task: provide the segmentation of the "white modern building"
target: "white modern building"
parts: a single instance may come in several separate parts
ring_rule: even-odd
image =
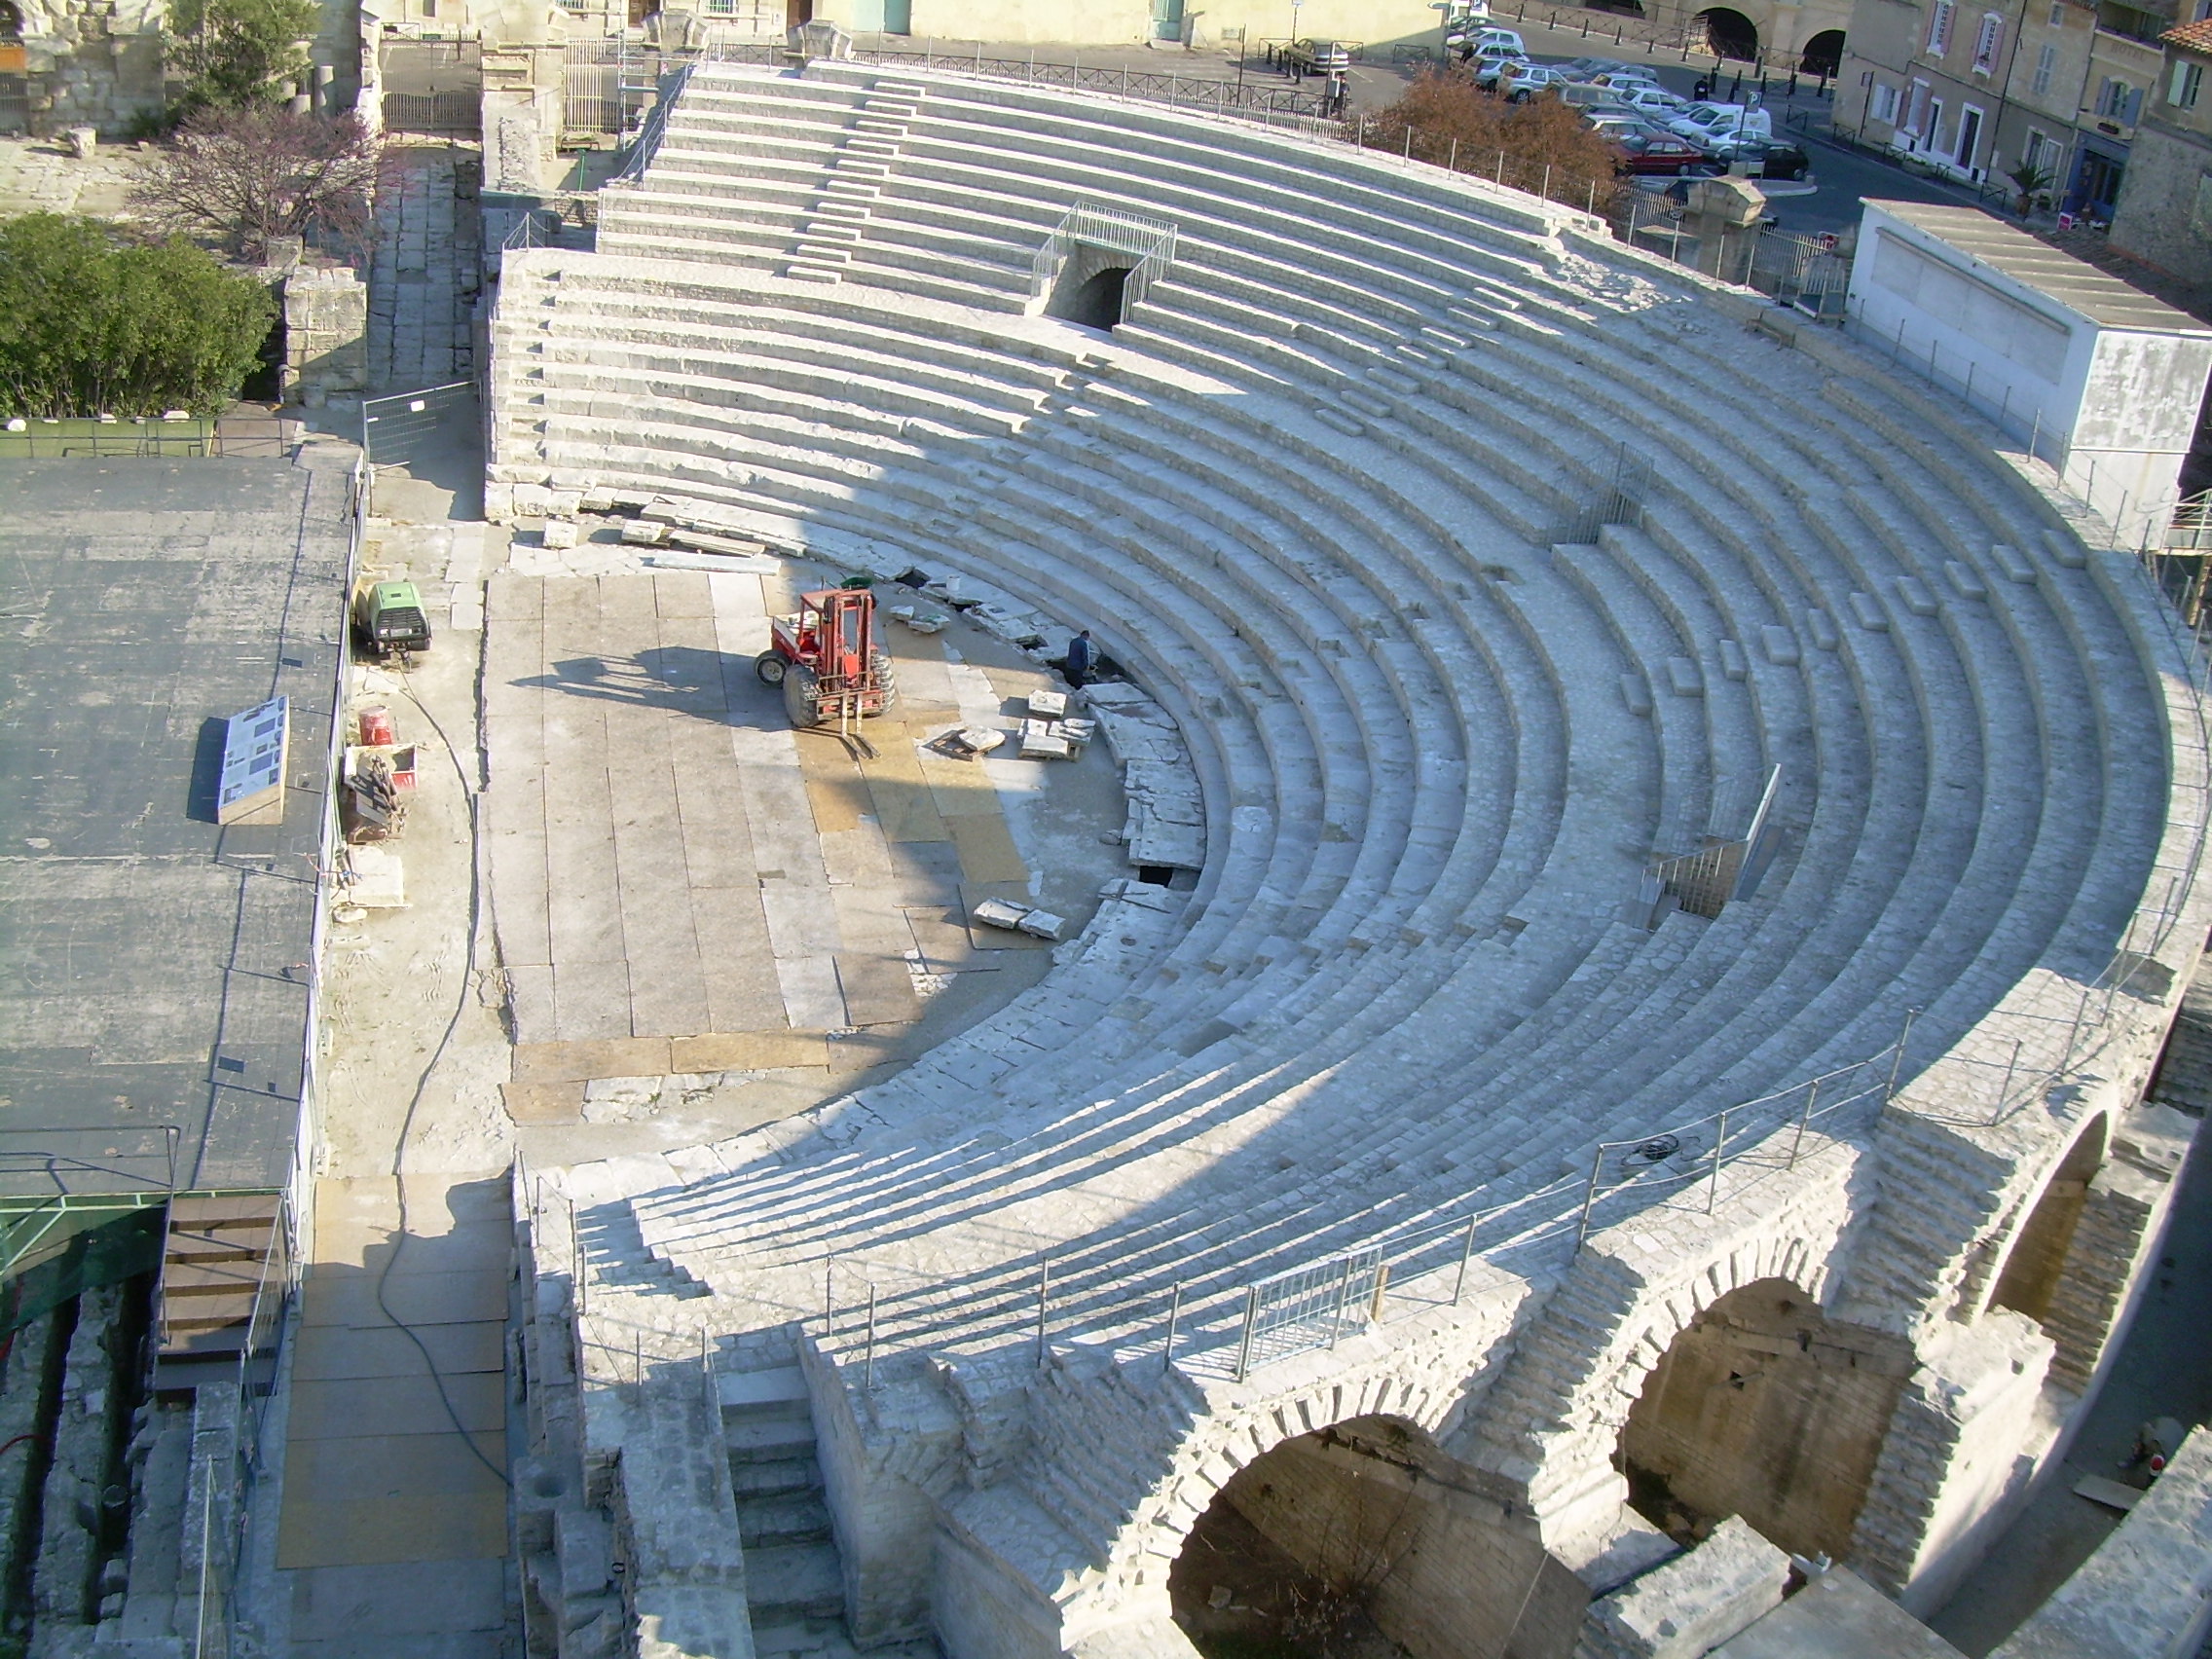
[[[1862,336],[1970,402],[2060,469],[2067,486],[2118,528],[2129,545],[2160,532],[2180,494],[2181,465],[2195,429],[2212,362],[2212,329],[2175,309],[1974,207],[1868,201],[1852,279],[1849,309]]]

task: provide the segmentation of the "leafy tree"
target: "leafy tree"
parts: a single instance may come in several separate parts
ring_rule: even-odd
[[[1517,104],[1486,92],[1463,70],[1425,70],[1395,102],[1366,122],[1366,143],[1601,212],[1606,208],[1617,188],[1611,148],[1582,123],[1575,111],[1550,92]]]
[[[242,108],[280,101],[287,85],[303,84],[313,67],[298,43],[314,35],[319,19],[317,0],[171,0],[169,58],[187,81],[180,104],[187,112],[209,107]]]
[[[273,237],[307,237],[320,245],[351,250],[366,245],[382,152],[378,141],[353,116],[326,119],[267,106],[203,110],[187,119],[171,142],[144,171],[135,195],[136,205],[156,226],[176,233],[214,238],[238,258],[262,260]]]
[[[182,407],[204,417],[220,413],[254,367],[276,312],[273,296],[260,282],[225,271],[210,254],[180,240],[152,244],[129,244],[98,221],[39,212],[0,222],[0,416],[22,417],[145,416]]]

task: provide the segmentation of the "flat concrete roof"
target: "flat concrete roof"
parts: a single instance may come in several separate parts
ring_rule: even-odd
[[[2212,328],[2179,310],[1976,207],[1872,199],[1862,203],[1951,245],[1970,258],[2104,326],[2212,337]]]
[[[0,461],[0,1198],[162,1189],[173,1175],[178,1189],[269,1189],[286,1182],[299,1118],[330,726],[343,642],[350,479],[332,461],[82,459]],[[290,700],[289,790],[281,825],[219,828],[213,810],[225,718],[279,695]]]

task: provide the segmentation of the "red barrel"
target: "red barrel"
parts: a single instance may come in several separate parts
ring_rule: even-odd
[[[395,726],[389,709],[384,706],[371,706],[362,709],[359,714],[360,743],[364,746],[389,746],[396,742]]]

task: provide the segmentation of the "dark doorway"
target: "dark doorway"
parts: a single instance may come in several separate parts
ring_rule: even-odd
[[[1126,267],[1101,269],[1085,279],[1063,300],[1056,298],[1051,313],[1073,322],[1104,330],[1111,330],[1122,320],[1124,291],[1129,272]]]
[[[1837,29],[1820,31],[1806,43],[1800,57],[1800,71],[1807,75],[1831,79],[1837,74],[1846,40],[1845,32]]]
[[[786,20],[787,29],[796,28],[813,20],[813,0],[787,0]]]
[[[2125,161],[2091,149],[2083,149],[2072,211],[2108,222],[2114,211],[2125,169]]]
[[[1718,57],[1755,62],[1760,49],[1756,25],[1743,13],[1727,8],[1714,8],[1698,14],[1698,20],[1706,26],[1710,50]]]
[[[1123,319],[1128,300],[1127,284],[1137,263],[1136,256],[1092,242],[1077,240],[1071,244],[1058,269],[1043,310],[1047,315],[1105,331],[1115,328]]]

